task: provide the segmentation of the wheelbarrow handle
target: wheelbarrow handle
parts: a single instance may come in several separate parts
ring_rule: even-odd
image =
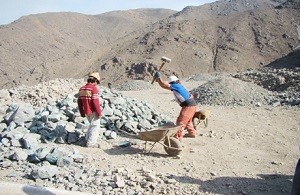
[[[134,139],[140,139],[138,135],[136,134],[129,133],[123,130],[119,129],[118,131],[119,131],[129,136]]]

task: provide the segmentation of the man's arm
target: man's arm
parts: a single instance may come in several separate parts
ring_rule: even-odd
[[[162,88],[167,89],[171,90],[170,89],[170,84],[165,81],[164,81],[160,78],[160,74],[161,75],[159,71],[156,71],[154,75],[154,78],[156,78],[156,80]]]
[[[85,115],[84,108],[83,107],[82,100],[78,97],[77,101],[78,107],[79,112],[82,117],[86,116]]]
[[[96,87],[94,87],[92,93],[92,103],[94,106],[96,112],[99,118],[100,116],[101,118],[102,112],[100,107],[100,103],[98,91]]]
[[[164,82],[161,78],[157,78],[157,81],[161,87],[165,89],[169,89],[170,91],[170,84],[165,81]]]

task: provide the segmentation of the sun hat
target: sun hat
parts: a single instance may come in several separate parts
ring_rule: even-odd
[[[174,82],[179,80],[176,76],[172,75],[170,76],[169,77],[169,83]]]
[[[92,77],[93,77],[97,79],[98,83],[100,83],[100,74],[98,72],[95,72],[91,73],[87,76]]]

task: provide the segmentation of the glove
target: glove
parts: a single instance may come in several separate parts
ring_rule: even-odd
[[[155,78],[160,78],[161,75],[159,71],[156,71],[154,75]]]

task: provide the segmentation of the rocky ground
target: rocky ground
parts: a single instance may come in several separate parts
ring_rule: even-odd
[[[164,150],[163,146],[157,143],[149,154],[143,153],[144,142],[119,131],[120,129],[132,134],[151,129],[170,121],[175,121],[180,109],[170,92],[144,81],[129,82],[112,89],[100,85],[99,95],[102,101],[103,115],[101,122],[104,134],[99,141],[99,148],[87,148],[82,146],[82,137],[84,133],[85,120],[79,116],[75,103],[77,90],[85,80],[57,80],[31,87],[22,86],[9,90],[0,90],[2,125],[1,126],[0,142],[0,180],[5,181],[97,194],[290,194],[292,179],[296,163],[299,158],[299,139],[300,134],[299,113],[299,90],[294,87],[288,87],[279,93],[292,94],[288,100],[279,95],[278,91],[270,91],[277,82],[269,80],[268,91],[264,85],[259,86],[253,83],[265,83],[266,75],[275,75],[272,69],[236,75],[195,75],[182,81],[187,88],[197,95],[198,108],[209,110],[208,128],[201,124],[197,127],[197,138],[185,138],[182,143],[183,150],[180,156],[170,157]],[[299,73],[295,70],[280,80],[282,84],[292,76],[298,83]],[[248,83],[236,78],[247,78]],[[249,83],[250,77],[257,82]],[[113,131],[118,136],[111,136]]]

